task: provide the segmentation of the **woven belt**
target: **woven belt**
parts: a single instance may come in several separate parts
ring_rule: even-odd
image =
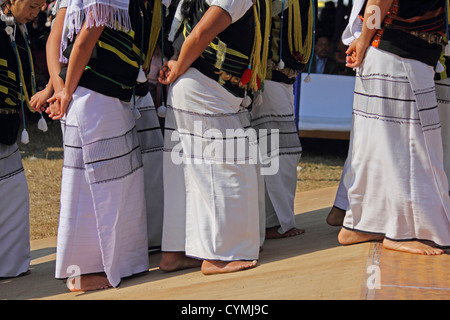
[[[8,109],[6,109],[0,108],[0,114],[4,114],[8,115],[13,114],[17,114],[20,112],[16,109],[6,108]]]
[[[280,72],[286,76],[290,79],[296,78],[298,76],[299,72],[299,71],[289,68],[286,67],[282,69],[279,68],[277,62],[276,64],[273,60],[269,59],[268,62],[268,68]]]
[[[432,33],[425,32],[411,31],[410,34],[423,40],[429,43],[430,44],[436,44],[441,45],[444,43],[443,38],[441,35]]]
[[[407,33],[412,35],[425,41],[429,44],[445,45],[444,37],[439,34],[427,32],[413,31],[407,31],[400,28],[398,28],[388,24],[384,24],[384,27],[388,29],[393,29],[400,30]]]
[[[218,71],[215,71],[214,73],[220,76],[218,82],[223,85],[224,84],[227,82],[234,86],[239,86],[239,88],[246,89],[247,87],[246,85],[244,86],[240,84],[240,82],[241,78],[239,77],[234,76],[222,70]]]

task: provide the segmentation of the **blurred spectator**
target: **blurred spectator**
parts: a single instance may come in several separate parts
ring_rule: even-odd
[[[339,74],[340,70],[337,62],[334,57],[330,56],[331,52],[331,47],[329,38],[322,35],[317,38],[314,49],[315,49],[315,54],[312,61],[311,70],[312,73],[329,74]]]

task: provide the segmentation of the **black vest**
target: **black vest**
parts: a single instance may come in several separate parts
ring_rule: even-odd
[[[5,30],[6,26],[4,22],[0,20],[0,144],[11,145],[16,142],[21,123],[21,99],[23,99],[24,112],[26,108],[31,109],[29,103],[32,93],[32,83],[31,70],[32,66],[28,54],[29,47],[27,45],[25,38],[20,30],[18,24],[16,27],[15,40],[19,57],[21,68],[18,66],[16,54],[12,46],[9,35],[7,35]],[[22,83],[22,95],[21,92],[20,83]]]
[[[239,86],[240,78],[249,65],[254,41],[254,25],[255,23],[253,10],[251,7],[241,19],[233,23],[216,37],[197,60],[191,66],[210,78],[215,80],[231,93],[239,97],[244,97],[247,86]],[[177,38],[174,42],[174,46],[179,50],[184,40],[202,18],[204,13],[209,7],[204,0],[197,0],[190,10],[185,20],[184,29],[179,32]]]
[[[387,16],[384,21],[384,27],[375,35],[373,45],[382,50],[387,51],[405,58],[417,60],[434,67],[439,59],[443,48],[441,44],[429,43],[417,36],[411,35],[411,31],[422,32],[445,35],[445,0],[431,0],[427,1],[417,0],[396,0],[393,5],[397,6],[397,13],[392,14],[392,19]],[[432,15],[426,14],[430,12],[435,12]],[[364,7],[360,14],[363,14]]]
[[[150,34],[152,1],[151,0],[146,8],[143,0],[130,0],[129,9],[132,30],[128,33],[116,30],[105,28],[95,46],[90,59],[84,72],[79,82],[79,86],[84,87],[105,95],[115,97],[124,101],[130,101],[133,94],[133,88],[137,90],[136,95],[143,95],[148,92],[148,88],[147,84],[142,84],[136,87],[136,80],[139,70],[142,49],[144,56],[147,51],[149,35]],[[70,59],[70,54],[73,46],[72,42],[64,52],[65,56]],[[61,77],[65,79],[66,67],[61,72]],[[143,11],[143,17],[139,14]],[[146,91],[142,93],[139,91]]]

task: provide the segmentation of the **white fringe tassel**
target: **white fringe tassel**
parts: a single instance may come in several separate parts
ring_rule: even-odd
[[[63,39],[73,40],[75,34],[78,34],[84,22],[87,29],[95,26],[105,26],[112,29],[127,32],[132,29],[131,22],[128,10],[128,6],[125,8],[114,7],[110,5],[93,2],[82,9],[76,5],[74,7],[68,6],[64,24]],[[60,61],[67,63],[67,59],[62,54],[67,47],[68,41],[66,40],[61,42]]]
[[[157,110],[157,113],[160,118],[165,118],[166,114],[166,107],[163,103]]]
[[[26,130],[25,128],[22,132],[21,137],[21,142],[24,144],[28,144],[29,142],[29,135],[27,131]]]
[[[44,132],[48,131],[48,127],[46,121],[42,115],[41,113],[41,117],[38,122],[38,129]]]

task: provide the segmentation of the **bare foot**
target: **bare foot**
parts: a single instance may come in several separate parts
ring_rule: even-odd
[[[365,242],[372,241],[377,241],[382,240],[384,239],[384,235],[366,233],[350,230],[343,228],[342,228],[339,233],[338,238],[339,243],[343,245],[348,245]]]
[[[184,252],[163,252],[159,267],[162,271],[169,272],[190,268],[196,267],[200,267],[202,265],[202,261],[194,258],[187,257]]]
[[[233,261],[229,262],[216,260],[204,260],[201,267],[202,274],[208,275],[234,272],[252,268],[257,265],[257,260],[249,261]]]
[[[282,234],[278,232],[279,226],[274,226],[276,227],[267,228],[266,230],[266,234],[265,238],[268,239],[278,239],[283,238],[296,236],[304,233],[306,231],[303,229],[293,228]]]
[[[72,292],[89,291],[106,289],[112,287],[107,278],[105,274],[96,274],[82,275],[78,277],[70,278],[67,281],[67,285],[68,289]]]
[[[439,255],[444,253],[444,250],[426,244],[419,241],[395,241],[387,239],[383,239],[383,247],[387,249],[392,250],[411,253],[417,254],[428,255]]]
[[[345,217],[346,211],[337,207],[333,206],[330,211],[327,217],[327,223],[332,226],[342,226]]]

